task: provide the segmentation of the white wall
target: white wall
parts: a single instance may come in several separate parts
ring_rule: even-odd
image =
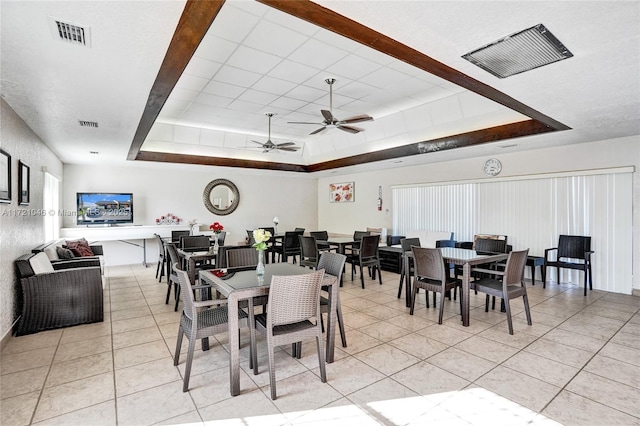
[[[0,332],[0,337],[4,338],[16,317],[16,291],[20,291],[14,268],[14,260],[23,254],[30,253],[31,249],[43,243],[44,233],[43,219],[39,212],[43,207],[43,197],[44,175],[42,171],[43,166],[47,167],[49,173],[61,179],[63,166],[58,158],[23,121],[4,100],[0,99],[1,130],[0,147],[12,156],[11,162],[12,170],[12,200],[10,204],[0,204],[0,272]],[[18,159],[30,167],[30,206],[18,206],[17,196],[18,174]]]
[[[369,172],[346,174],[336,174],[318,179],[318,227],[331,232],[351,235],[354,230],[362,230],[368,227],[387,227],[392,235],[391,186],[404,184],[489,179],[483,174],[482,165],[487,158],[475,158],[462,160],[403,167]],[[518,176],[628,166],[635,166],[633,197],[633,288],[640,291],[640,173],[640,136],[631,137],[555,148],[510,153],[496,156],[503,164],[501,176]],[[355,181],[355,203],[329,203],[329,183]],[[379,185],[383,190],[383,210],[378,212],[376,205]]]
[[[103,166],[65,165],[62,208],[67,209],[76,209],[76,192],[132,192],[134,203],[134,222],[139,225],[154,225],[156,218],[167,213],[172,213],[183,219],[186,225],[190,219],[196,219],[203,224],[201,230],[208,230],[208,226],[215,221],[220,222],[228,233],[225,244],[236,244],[246,238],[246,230],[262,226],[273,226],[272,219],[277,215],[280,220],[278,231],[292,230],[296,227],[302,227],[309,231],[317,229],[317,189],[316,178],[307,175],[270,171],[259,171],[220,167],[136,162],[125,166]],[[222,178],[231,180],[239,189],[240,199],[237,209],[229,215],[217,216],[207,210],[203,202],[203,190],[211,180]],[[111,264],[136,263],[142,259],[140,248],[117,243],[105,244],[105,250],[117,250],[122,252],[120,256],[109,255]],[[148,241],[147,260],[157,259],[156,242]],[[67,217],[64,221],[64,227],[76,227],[75,218]]]

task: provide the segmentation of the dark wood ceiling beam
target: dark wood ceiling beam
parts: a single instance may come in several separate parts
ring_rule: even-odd
[[[180,154],[166,153],[147,151],[141,151],[135,159],[145,161],[180,163],[202,165],[232,167],[251,168],[256,169],[286,171],[297,172],[308,172],[307,166],[287,163],[266,162],[241,159],[236,159],[221,157],[214,157]]]
[[[483,83],[389,37],[322,6],[307,0],[255,0],[266,5],[336,33],[386,54],[483,96],[547,125],[556,130],[568,130],[570,127],[520,102],[490,86]],[[383,3],[378,7],[384,7]]]
[[[410,156],[465,147],[474,145],[527,136],[554,131],[549,127],[532,119],[526,121],[492,127],[450,136],[410,144],[334,160],[310,165],[306,168],[310,172],[320,171],[372,162],[390,160]]]
[[[127,157],[128,161],[138,159],[138,154],[151,128],[170,94],[196,50],[224,3],[224,0],[199,1],[189,0],[186,4],[164,59],[151,90]]]

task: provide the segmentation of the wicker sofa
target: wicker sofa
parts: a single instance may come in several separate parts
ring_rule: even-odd
[[[57,252],[57,248],[65,246],[67,240],[61,239],[53,240],[38,246],[32,249],[32,253],[44,252],[48,257],[52,263],[65,262],[70,259],[61,259]],[[76,257],[70,260],[76,261],[79,259],[98,259],[100,262],[101,272],[104,273],[104,264],[103,247],[100,245],[90,245],[90,247],[95,256],[87,257]]]
[[[104,321],[103,284],[99,258],[81,258],[55,262],[51,262],[44,252],[23,255],[15,261],[16,271],[22,290],[18,302],[21,307],[21,315],[14,332],[18,336],[46,330],[82,324]]]

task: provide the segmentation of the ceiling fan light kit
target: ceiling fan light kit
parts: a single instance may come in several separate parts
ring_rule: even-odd
[[[321,123],[307,122],[287,122],[290,124],[309,124],[320,125],[321,127],[311,132],[310,135],[314,135],[326,130],[327,127],[334,127],[349,133],[355,134],[365,130],[354,126],[350,126],[350,124],[359,122],[372,121],[374,117],[364,114],[355,116],[342,120],[337,119],[332,112],[332,97],[333,89],[332,91],[333,84],[337,81],[333,78],[328,78],[324,80],[329,86],[329,94],[330,104],[329,110],[321,110],[321,113],[324,119]]]

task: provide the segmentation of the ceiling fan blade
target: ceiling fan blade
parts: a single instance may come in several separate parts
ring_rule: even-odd
[[[301,147],[280,147],[276,150],[291,152],[296,152]]]
[[[292,122],[286,122],[289,124],[311,124],[318,125],[322,125],[325,123],[309,122],[304,122],[294,121]]]
[[[253,140],[250,141],[253,142],[262,146],[264,146],[264,143]]]
[[[277,148],[284,147],[295,145],[295,143],[293,142],[284,142],[286,143],[281,143],[277,144]]]
[[[313,135],[321,132],[322,131],[323,131],[327,128],[323,126],[323,127],[320,128],[310,133],[310,135]]]
[[[364,129],[357,128],[352,126],[338,125],[337,128],[344,131],[354,134],[358,133],[364,130]]]
[[[344,120],[339,121],[340,124],[347,124],[361,122],[370,121],[374,120],[372,119],[374,118],[368,115],[364,114],[348,118]]]
[[[327,123],[333,124],[332,123],[337,120],[335,118],[329,110],[321,110],[321,112]]]

